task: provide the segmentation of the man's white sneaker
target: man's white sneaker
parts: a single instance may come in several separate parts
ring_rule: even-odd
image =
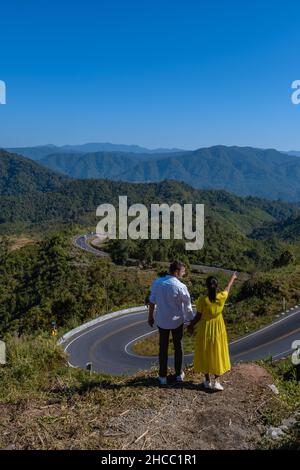
[[[225,390],[224,389],[224,387],[219,383],[221,382],[215,381],[214,386],[214,390],[221,391]]]
[[[178,376],[176,376],[176,382],[183,382],[185,377],[185,373],[183,372]]]
[[[210,381],[206,381],[206,379],[203,383],[204,388],[207,389],[212,389],[212,383]]]
[[[159,381],[160,385],[167,385],[167,378],[165,377],[159,377]]]

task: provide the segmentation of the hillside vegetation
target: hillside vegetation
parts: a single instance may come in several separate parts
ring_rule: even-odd
[[[155,241],[131,243],[116,243],[109,246],[114,260],[123,262],[128,257],[135,257],[143,262],[164,261],[175,256],[187,256],[191,263],[207,264],[251,271],[255,269],[268,269],[281,259],[282,254],[290,249],[289,241],[282,240],[271,233],[269,237],[256,236],[256,230],[263,230],[271,224],[284,224],[285,220],[299,217],[300,211],[298,205],[277,201],[272,201],[252,197],[242,198],[220,190],[197,190],[185,184],[174,181],[165,181],[160,183],[136,184],[105,180],[68,180],[59,175],[52,173],[27,159],[5,153],[0,161],[7,169],[7,176],[0,178],[4,194],[0,198],[0,233],[13,234],[30,230],[45,231],[51,226],[59,228],[64,224],[76,224],[95,227],[98,221],[95,214],[97,206],[102,203],[111,203],[118,207],[118,195],[128,195],[128,205],[135,203],[143,203],[149,208],[152,203],[200,203],[205,205],[205,245],[203,250],[186,253],[183,241]],[[295,251],[294,256],[299,257],[299,253]]]
[[[298,157],[279,152],[273,149],[262,150],[250,147],[237,147],[216,146],[208,148],[201,148],[193,151],[185,152],[153,154],[111,151],[91,152],[82,154],[72,151],[72,146],[64,153],[60,150],[44,157],[39,161],[48,168],[62,172],[77,178],[105,178],[130,182],[157,182],[167,179],[182,181],[195,188],[208,189],[223,189],[241,196],[249,195],[271,199],[280,199],[292,201],[300,201],[299,179],[300,175],[300,161]]]
[[[14,154],[8,153],[0,149],[0,195],[22,195],[29,192],[43,192],[54,191],[61,187],[66,178],[55,172],[45,168],[26,158]]]

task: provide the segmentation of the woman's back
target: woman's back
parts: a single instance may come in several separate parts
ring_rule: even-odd
[[[217,318],[223,311],[226,300],[228,296],[228,291],[223,291],[218,293],[217,293],[215,302],[210,301],[208,296],[204,296],[200,297],[196,302],[196,308],[198,313],[202,313],[201,320],[211,320]]]

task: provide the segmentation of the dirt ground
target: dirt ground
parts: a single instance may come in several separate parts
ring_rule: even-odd
[[[254,449],[264,429],[257,411],[269,401],[273,401],[274,397],[268,386],[272,381],[271,376],[261,367],[250,364],[237,366],[229,373],[224,376],[223,383],[226,389],[222,392],[208,392],[194,380],[188,381],[185,385],[157,391],[156,399],[160,406],[156,409],[149,409],[145,414],[145,410],[131,409],[125,415],[112,418],[108,424],[110,431],[126,433],[126,429],[135,429],[134,433],[120,440],[120,448],[125,449],[231,449]]]
[[[27,400],[17,403],[1,404],[0,445],[2,449],[167,449],[195,450],[200,449],[255,449],[266,429],[263,417],[266,410],[278,409],[282,406],[280,398],[273,393],[268,386],[273,383],[272,376],[263,368],[254,364],[239,364],[224,376],[223,383],[226,389],[222,392],[206,391],[201,384],[202,377],[194,375],[192,371],[188,371],[185,383],[181,385],[171,385],[164,388],[158,386],[154,374],[141,374],[129,379],[123,379],[113,384],[95,381],[88,389],[68,389],[58,381],[44,399]]]

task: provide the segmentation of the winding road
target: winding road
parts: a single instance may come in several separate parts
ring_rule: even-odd
[[[157,358],[135,355],[131,348],[136,341],[154,333],[157,328],[151,329],[147,323],[147,311],[146,307],[139,307],[133,312],[107,318],[103,317],[99,323],[90,325],[83,325],[80,330],[62,340],[63,347],[69,356],[69,362],[70,366],[86,368],[87,363],[92,363],[92,367],[95,371],[112,375],[130,375],[142,370],[146,370],[157,363]],[[300,305],[282,314],[280,318],[264,328],[236,340],[229,345],[232,362],[252,361],[272,356],[274,360],[282,358],[292,354],[292,342],[300,339]],[[75,245],[90,252],[102,255],[100,251],[90,246],[87,239],[92,235],[77,237],[74,241]],[[192,363],[192,355],[185,355],[185,363]],[[216,269],[205,267],[211,271]],[[173,361],[170,357],[170,366]]]

